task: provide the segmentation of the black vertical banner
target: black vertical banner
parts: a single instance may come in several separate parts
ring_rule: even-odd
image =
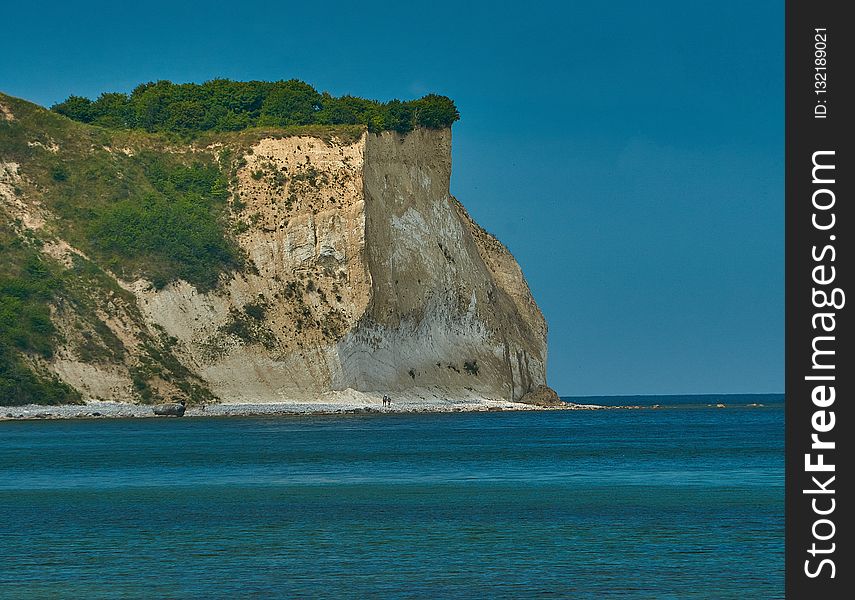
[[[855,429],[852,425],[855,384],[855,358],[853,354],[852,298],[852,239],[855,235],[851,205],[855,164],[853,160],[851,111],[855,110],[855,100],[850,92],[855,66],[855,23],[843,15],[853,7],[849,3],[802,0],[786,1],[786,559],[787,598],[826,599],[855,597],[855,564],[851,523],[853,493],[844,491],[855,489],[851,466],[855,449]]]

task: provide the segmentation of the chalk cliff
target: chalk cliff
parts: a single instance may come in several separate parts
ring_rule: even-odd
[[[72,272],[82,260],[99,265],[86,290],[87,310],[60,294],[51,302],[51,319],[59,333],[54,351],[44,356],[22,352],[31,369],[56,376],[88,399],[135,401],[185,397],[188,401],[265,402],[316,398],[335,389],[449,396],[459,393],[512,400],[543,399],[546,382],[546,325],[515,259],[503,245],[477,225],[449,191],[451,168],[451,129],[417,129],[404,135],[393,132],[351,134],[273,131],[248,137],[225,135],[185,144],[174,142],[158,148],[156,140],[128,137],[97,150],[131,161],[140,150],[213,157],[230,176],[230,198],[224,219],[246,261],[242,267],[220,274],[217,286],[205,291],[180,279],[156,287],[144,277],[126,279],[66,238],[51,205],[49,186],[28,173],[27,156],[3,151],[3,128],[0,124],[0,202],[4,218],[19,239],[37,238],[42,258]],[[34,158],[64,154],[62,134],[27,139]],[[12,125],[19,109],[34,112],[21,102],[0,95],[3,116]],[[110,352],[86,352],[91,345],[110,347]]]

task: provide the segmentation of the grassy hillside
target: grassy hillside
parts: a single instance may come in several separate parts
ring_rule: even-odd
[[[38,195],[48,210],[59,218],[52,224],[58,235],[121,276],[128,278],[143,276],[161,286],[179,277],[205,289],[213,288],[220,272],[238,267],[240,258],[222,223],[228,192],[228,180],[211,153],[182,151],[170,152],[171,139],[137,133],[122,134],[76,123],[33,105],[6,97],[6,101],[16,118],[0,126],[0,159],[22,165],[27,177],[18,186],[17,193]]]
[[[32,368],[33,362],[52,356],[57,333],[51,320],[49,304],[62,293],[64,285],[57,266],[40,258],[34,238],[20,238],[5,220],[0,226],[0,255],[2,259],[0,266],[0,404],[53,403],[73,403],[79,401],[79,393],[52,377],[40,375]]]

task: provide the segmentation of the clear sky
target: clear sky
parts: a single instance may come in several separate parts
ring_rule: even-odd
[[[409,99],[432,91],[453,97],[463,117],[454,127],[453,191],[479,223],[502,240],[516,256],[549,323],[549,381],[561,395],[657,393],[779,392],[783,390],[783,2],[771,1],[499,2],[406,2],[172,1],[70,3],[50,1],[5,3],[0,41],[0,90],[47,106],[72,94],[96,97],[101,91],[129,91],[140,82],[162,79],[200,82],[216,77],[271,80],[299,78],[334,94]]]

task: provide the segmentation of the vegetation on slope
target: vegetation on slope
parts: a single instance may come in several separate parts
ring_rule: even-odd
[[[221,271],[237,266],[239,257],[235,246],[225,234],[221,224],[221,219],[228,193],[227,183],[219,168],[212,162],[195,161],[188,165],[174,163],[161,154],[145,153],[136,159],[151,189],[117,198],[96,210],[86,228],[93,248],[106,259],[108,265],[120,272],[129,270],[144,273],[158,289],[175,279],[183,279],[204,290],[215,287]]]
[[[148,278],[157,288],[181,278],[203,290],[213,289],[221,273],[239,267],[242,259],[225,223],[229,183],[212,153],[174,147],[169,139],[150,135],[108,131],[78,124],[19,100],[14,106],[16,120],[0,124],[0,153],[3,159],[24,165],[28,180],[34,189],[23,189],[19,192],[38,195],[50,211],[59,217],[55,224],[61,237],[125,279]]]
[[[392,130],[404,133],[417,127],[434,128],[448,128],[460,117],[452,99],[433,94],[411,101],[394,100],[384,103],[351,96],[335,97],[326,92],[320,93],[307,83],[297,80],[271,82],[253,81],[245,82],[217,79],[201,84],[175,84],[169,81],[159,81],[139,85],[129,95],[120,93],[103,93],[96,101],[74,95],[53,106],[52,110],[75,120],[113,129],[141,129],[151,132],[176,132],[190,135],[204,131],[236,131],[258,126],[321,125],[366,125],[370,131]]]
[[[15,235],[6,223],[0,223],[0,254],[3,258],[3,265],[0,271],[0,404],[41,404],[74,403],[80,401],[77,392],[55,378],[40,375],[24,360],[25,355],[38,358],[50,358],[57,333],[50,317],[49,303],[53,300],[62,286],[62,282],[55,269],[40,258],[32,243]]]

